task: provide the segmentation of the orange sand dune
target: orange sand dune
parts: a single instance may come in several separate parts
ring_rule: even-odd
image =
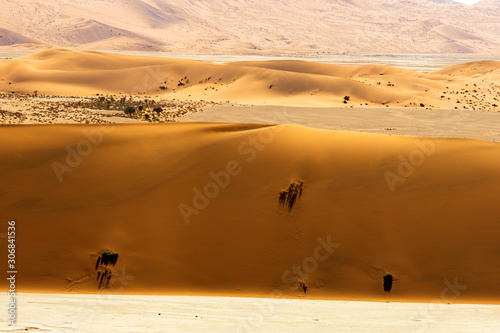
[[[463,76],[469,77],[479,75],[484,75],[490,73],[496,73],[497,77],[500,75],[500,62],[496,61],[479,61],[453,66],[437,71],[433,72],[433,74],[445,74]]]
[[[381,65],[344,66],[336,65],[324,64],[306,61],[286,60],[277,60],[273,61],[258,61],[236,62],[231,63],[231,65],[236,65],[257,67],[291,72],[302,73],[325,75],[336,77],[342,77],[346,78],[358,76],[371,75],[402,75],[418,77],[422,75],[422,73],[404,69]]]
[[[218,64],[200,61],[130,56],[92,52],[81,52],[62,50],[48,50],[20,58],[0,61],[0,91],[10,92],[64,95],[128,94],[141,94],[188,100],[209,100],[260,105],[321,106],[382,106],[448,108],[495,110],[500,90],[499,78],[488,73],[472,78],[460,76],[450,77],[449,70],[427,74],[392,67],[375,65],[353,66],[339,66],[300,61],[271,61]],[[498,69],[498,62],[476,63],[483,68]],[[475,67],[474,63],[461,65],[450,70],[454,73],[460,68]],[[474,91],[467,89],[467,85],[475,83],[477,87]],[[349,100],[344,103],[344,96],[349,96]]]
[[[271,297],[276,296],[339,299],[498,303],[500,266],[498,191],[500,187],[500,146],[494,143],[465,139],[429,139],[319,130],[287,125],[274,126],[238,124],[175,123],[156,125],[74,126],[0,126],[0,149],[2,156],[0,167],[0,220],[15,219],[17,227],[18,288],[22,291],[97,292],[95,265],[96,254],[103,249],[118,251],[120,255],[109,286],[112,293],[185,294]],[[303,194],[290,212],[279,207],[278,193],[296,179],[304,180]],[[395,280],[390,294],[383,292],[383,274],[391,272]],[[298,286],[298,279],[308,286],[306,296]]]

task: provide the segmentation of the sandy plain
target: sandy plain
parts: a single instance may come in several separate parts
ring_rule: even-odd
[[[60,113],[75,123],[82,110],[102,121],[108,111],[118,120],[143,121],[139,124],[51,125],[0,125],[0,149],[3,159],[0,169],[0,219],[18,222],[18,255],[21,263],[18,291],[59,293],[55,296],[21,294],[28,302],[47,302],[51,312],[68,305],[60,299],[94,302],[103,270],[110,279],[101,292],[111,294],[103,314],[96,315],[96,325],[119,327],[127,320],[120,309],[127,298],[143,312],[147,297],[115,295],[232,296],[235,305],[250,312],[256,299],[236,297],[281,297],[278,321],[264,321],[263,332],[290,321],[302,307],[352,313],[351,303],[364,318],[391,316],[397,307],[407,316],[432,303],[498,304],[499,218],[497,199],[500,186],[500,152],[498,128],[499,62],[467,63],[427,74],[386,66],[339,66],[293,61],[275,61],[222,64],[174,59],[162,59],[84,52],[53,50],[0,62],[0,89],[10,96],[2,116],[28,117],[27,106],[46,104],[49,124]],[[492,315],[499,307],[482,305],[451,305],[431,327],[441,331],[457,328],[467,331],[479,311],[485,332],[496,325]],[[90,109],[68,107],[58,111],[50,103],[63,101],[49,96],[60,90],[72,98],[63,103],[87,103]],[[95,262],[104,249],[119,252],[119,260],[114,267],[99,267]],[[172,301],[179,309],[189,304],[224,303],[229,299],[176,299]],[[282,191],[289,193],[301,182],[301,195],[291,206],[279,200]],[[167,101],[173,101],[171,119],[152,109]],[[396,277],[390,295],[383,291],[383,275],[389,272]],[[326,319],[306,317],[319,330],[332,329]],[[124,106],[142,107],[140,120],[124,114]],[[197,325],[193,318],[183,323],[181,310],[172,325]],[[108,310],[116,307],[120,319],[120,323],[110,323]],[[49,326],[58,324],[35,317],[26,319]],[[199,122],[178,122],[179,116]],[[335,299],[349,303],[320,302]],[[72,329],[73,321],[60,329]],[[428,322],[416,316],[416,323]],[[368,300],[380,303],[354,303]]]
[[[100,295],[20,294],[18,299],[22,307],[19,316],[18,331],[37,332],[180,332],[275,332],[285,328],[290,332],[375,332],[379,333],[406,332],[452,332],[463,333],[486,332],[497,332],[500,325],[500,307],[495,305],[472,305],[436,303],[432,304],[418,303],[393,303],[302,300],[207,297],[158,296]],[[6,327],[4,323],[0,323],[0,332],[12,332],[12,327]],[[2,293],[0,301],[6,300],[6,295]]]

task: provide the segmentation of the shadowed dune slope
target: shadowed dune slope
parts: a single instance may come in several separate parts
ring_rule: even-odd
[[[491,75],[491,71],[486,71],[471,78],[460,74],[460,67],[466,71],[477,66],[494,69],[498,68],[498,62],[483,62],[460,65],[441,72],[426,74],[403,69],[377,65],[349,66],[340,66],[301,61],[278,61],[244,62],[221,64],[190,60],[130,56],[92,52],[80,52],[64,50],[48,50],[20,58],[0,61],[0,91],[60,95],[131,94],[144,94],[150,96],[161,96],[186,100],[207,100],[262,105],[321,106],[377,106],[386,105],[402,107],[464,108],[469,109],[495,110],[500,90],[498,75]],[[477,90],[469,90],[466,85],[476,84]],[[348,103],[344,103],[345,96],[349,96]]]
[[[466,139],[431,139],[329,131],[286,125],[276,126],[236,124],[179,123],[158,125],[74,126],[2,126],[0,132],[2,159],[0,166],[0,218],[4,221],[15,218],[17,227],[18,288],[23,291],[97,292],[95,262],[99,251],[106,249],[120,252],[109,287],[112,293],[132,293],[326,298],[333,299],[468,302],[498,302],[500,266],[498,191],[500,187],[500,148],[498,144]],[[279,207],[279,192],[296,179],[304,180],[303,193],[290,212]],[[383,291],[383,274],[391,272],[395,280],[389,295]],[[298,285],[299,279],[308,286],[306,297]]]

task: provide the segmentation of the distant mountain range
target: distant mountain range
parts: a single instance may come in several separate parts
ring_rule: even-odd
[[[30,0],[0,0],[0,49],[25,48],[31,49],[48,48],[65,48],[98,50],[257,53],[279,52],[284,53],[461,53],[500,54],[500,0],[486,0],[470,6],[447,0],[214,0],[48,0],[41,2]]]

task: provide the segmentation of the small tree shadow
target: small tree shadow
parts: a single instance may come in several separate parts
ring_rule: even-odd
[[[97,276],[96,280],[98,283],[98,290],[108,287],[112,276],[112,272],[110,268],[115,266],[117,262],[118,258],[118,252],[107,250],[102,250],[98,255],[95,266],[95,270],[97,271]]]
[[[307,285],[304,281],[299,280],[299,285],[302,290],[304,293],[305,295],[307,292],[308,287]]]
[[[300,180],[293,180],[288,187],[281,190],[279,194],[279,207],[280,211],[285,206],[288,210],[290,212],[297,200],[301,198],[303,191],[303,187],[304,181]]]

